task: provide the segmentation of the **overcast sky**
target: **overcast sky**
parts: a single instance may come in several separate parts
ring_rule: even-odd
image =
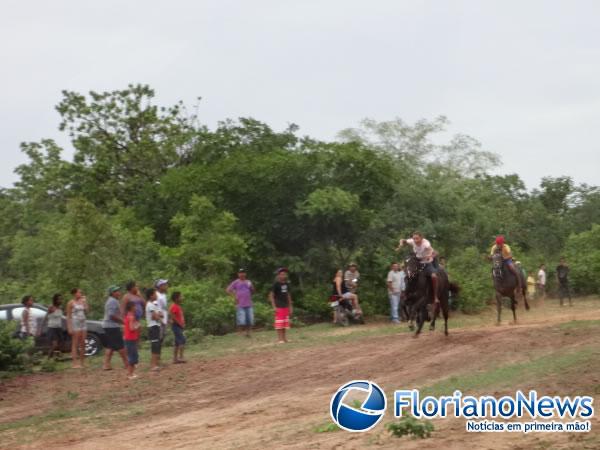
[[[191,105],[201,95],[200,120],[212,127],[220,119],[251,116],[282,130],[290,121],[301,126],[301,133],[329,140],[341,129],[355,125],[364,117],[387,121],[397,116],[409,121],[445,114],[453,122],[449,131],[469,134],[481,141],[485,149],[502,155],[502,173],[517,173],[533,188],[543,176],[571,175],[576,181],[600,185],[600,1],[459,1],[301,0],[127,1],[3,0],[0,4],[0,149],[2,157],[0,186],[8,186],[17,179],[11,171],[24,160],[19,149],[19,142],[53,138],[66,145],[66,137],[57,130],[58,115],[54,110],[63,88],[82,92],[120,89],[132,82],[147,83],[157,90],[157,102],[168,106],[180,99]]]

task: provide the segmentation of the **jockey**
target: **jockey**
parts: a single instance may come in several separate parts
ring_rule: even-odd
[[[501,252],[505,266],[514,274],[517,279],[519,288],[521,289],[523,288],[520,275],[518,271],[513,262],[513,257],[511,249],[506,243],[505,245],[505,239],[503,235],[500,235],[496,237],[495,243],[492,247],[490,252],[490,256],[494,255],[495,252]]]
[[[434,261],[437,254],[428,240],[424,238],[422,232],[414,232],[411,239],[400,239],[398,250],[405,245],[411,245],[416,256],[424,266],[424,273],[430,276],[431,280],[432,289],[434,297],[434,303],[439,304],[438,293],[437,285],[438,287],[437,270]]]

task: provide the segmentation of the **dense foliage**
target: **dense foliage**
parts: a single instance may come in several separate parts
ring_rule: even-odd
[[[449,274],[464,286],[459,306],[466,311],[478,311],[492,295],[489,268],[484,257],[496,234],[503,233],[530,272],[546,261],[550,280],[559,255],[564,253],[570,258],[574,289],[584,293],[599,292],[600,249],[600,220],[600,191],[594,187],[574,184],[570,177],[544,178],[538,189],[529,192],[517,175],[492,175],[500,160],[469,136],[457,135],[440,144],[448,120],[444,117],[407,124],[399,119],[387,122],[364,121],[358,128],[343,130],[335,142],[324,142],[299,135],[296,125],[279,132],[250,117],[224,121],[215,130],[199,124],[182,104],[162,108],[153,104],[154,92],[149,86],[131,85],[124,90],[84,95],[65,91],[58,107],[61,129],[69,134],[75,158],[66,161],[61,148],[51,139],[21,145],[30,161],[17,169],[20,181],[0,193],[0,267],[3,301],[13,301],[29,291],[46,303],[54,292],[66,292],[76,284],[86,290],[99,316],[106,286],[134,278],[147,287],[156,277],[167,277],[185,294],[191,325],[212,333],[228,332],[233,326],[233,305],[223,290],[239,266],[244,266],[259,288],[257,313],[260,322],[268,322],[269,310],[264,300],[276,266],[289,266],[299,317],[309,320],[327,317],[326,301],[334,271],[354,259],[362,275],[360,292],[366,312],[386,313],[385,275],[391,261],[402,256],[393,252],[398,239],[421,229],[448,260]]]

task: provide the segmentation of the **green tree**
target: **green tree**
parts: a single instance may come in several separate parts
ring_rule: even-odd
[[[172,218],[172,225],[180,234],[180,245],[173,248],[165,248],[163,252],[170,266],[189,279],[194,279],[203,276],[211,276],[221,280],[230,273],[237,262],[245,256],[247,246],[243,238],[236,230],[237,219],[232,213],[218,210],[208,198],[194,195],[190,202],[190,211],[186,214],[181,213]]]
[[[179,153],[184,153],[193,133],[192,118],[185,117],[182,103],[166,108],[153,105],[154,90],[145,85],[129,85],[127,89],[99,93],[91,90],[88,97],[75,92],[63,91],[63,99],[56,108],[61,116],[60,129],[68,132],[75,150],[74,161],[78,176],[73,179],[73,189],[98,205],[103,205],[115,198],[127,205],[134,204],[140,192],[145,193],[147,185],[155,183],[171,167],[178,163]]]

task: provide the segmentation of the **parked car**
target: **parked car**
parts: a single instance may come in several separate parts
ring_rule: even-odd
[[[101,352],[105,336],[101,321],[87,320],[87,335],[85,343],[85,352],[86,356],[94,356]],[[31,313],[41,327],[41,332],[35,338],[35,347],[42,351],[48,351],[50,347],[50,343],[47,335],[47,324],[43,322],[47,312],[47,307],[39,304],[34,304],[31,308]],[[6,304],[0,306],[0,320],[16,322],[17,326],[16,331],[19,331],[21,316],[25,308],[22,304]],[[64,337],[63,341],[64,345],[60,350],[64,353],[69,353],[71,350],[71,336],[67,333],[66,318],[64,315],[62,325]],[[15,338],[18,336],[15,332]]]

